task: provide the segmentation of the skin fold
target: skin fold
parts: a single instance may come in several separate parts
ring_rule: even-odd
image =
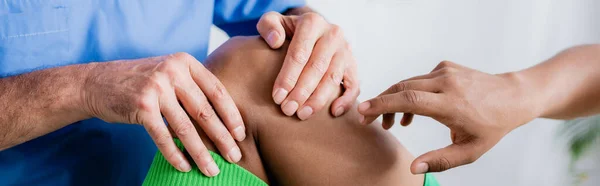
[[[348,112],[339,117],[333,117],[327,108],[314,114],[310,119],[302,121],[295,117],[287,117],[273,101],[271,96],[273,85],[286,53],[287,42],[281,49],[271,50],[268,45],[258,37],[237,37],[229,40],[211,54],[207,60],[207,67],[223,84],[234,100],[247,127],[245,140],[238,143],[243,155],[241,160],[238,164],[272,185],[398,185],[415,186],[423,184],[423,176],[410,174],[409,166],[414,157],[400,144],[394,136],[377,125],[364,126],[359,123],[355,103]],[[343,89],[339,85],[329,97],[326,105],[330,106]],[[212,150],[216,150],[200,129],[200,135],[207,147]]]

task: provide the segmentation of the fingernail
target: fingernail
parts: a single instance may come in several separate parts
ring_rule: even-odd
[[[230,160],[235,163],[241,160],[241,154],[240,149],[236,146],[232,148],[231,148],[228,154]]]
[[[359,118],[359,123],[362,124],[363,124],[364,120],[365,120],[365,116],[364,115],[360,115]]]
[[[246,136],[244,127],[242,126],[237,126],[239,127],[235,128],[233,132],[235,136],[237,141],[242,141],[244,140]]]
[[[336,117],[337,117],[341,116],[344,112],[344,110],[345,112],[344,107],[340,106],[340,108],[339,106],[337,110],[334,115]]]
[[[308,117],[312,115],[313,111],[313,109],[309,106],[305,106],[307,107],[304,107],[298,111],[297,116],[298,114],[298,117],[302,120],[306,120]]]
[[[285,115],[290,116],[291,116],[297,111],[298,107],[298,103],[295,101],[290,101],[283,105],[282,109]]]
[[[368,102],[364,102],[360,104],[359,103],[358,110],[361,112],[363,112],[370,108],[370,106],[371,106],[369,102],[367,101]]]
[[[428,164],[426,163],[419,163],[416,167],[415,173],[418,174],[423,174],[427,172],[428,170]]]
[[[180,161],[179,166],[180,171],[184,172],[188,172],[191,171],[191,167],[189,163],[188,162],[183,159],[185,158],[180,157]]]
[[[288,91],[284,90],[286,89],[280,88],[276,90],[273,96],[273,98],[276,104],[281,104],[283,100],[287,97]]]
[[[213,161],[210,163],[209,164],[206,169],[210,177],[218,175],[220,171],[215,162]]]
[[[277,35],[277,32],[273,31],[271,31],[268,35],[266,41],[267,39],[267,43],[272,47],[274,46],[277,38],[276,39]]]

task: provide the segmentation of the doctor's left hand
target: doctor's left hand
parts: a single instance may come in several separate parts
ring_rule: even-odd
[[[349,110],[359,94],[359,86],[357,78],[356,62],[339,26],[327,22],[323,17],[316,13],[307,13],[297,16],[288,16],[275,12],[270,12],[263,15],[257,24],[257,28],[261,36],[271,48],[276,49],[282,46],[286,38],[291,40],[282,68],[276,79],[272,95],[275,103],[280,104],[282,110],[286,115],[291,116],[295,113],[302,121],[324,108],[329,96],[343,84],[344,90],[343,94],[334,101],[331,106],[331,114],[337,117]]]

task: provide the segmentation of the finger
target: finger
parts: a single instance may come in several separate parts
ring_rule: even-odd
[[[385,130],[387,130],[391,128],[395,122],[394,119],[395,121],[395,114],[393,113],[389,113],[391,114],[384,114],[383,117],[382,125]]]
[[[238,146],[235,142],[232,137],[219,118],[213,107],[206,98],[202,91],[198,91],[196,94],[197,103],[194,104],[194,107],[189,108],[188,111],[193,118],[198,122],[200,126],[213,142],[222,154],[225,154],[225,159],[233,163],[238,162],[241,158],[241,153]]]
[[[307,13],[297,19],[298,24],[294,32],[294,36],[291,41],[281,70],[276,79],[272,95],[276,104],[281,104],[288,95],[291,90],[295,87],[299,77],[307,62],[312,53],[313,49],[318,38],[319,38],[323,35],[324,29],[319,29],[325,27],[325,23],[322,17],[315,13]],[[293,104],[287,107],[294,108]],[[290,109],[292,110],[296,110],[298,105],[295,105],[296,109]]]
[[[266,41],[271,48],[276,49],[281,47],[285,41],[286,35],[290,35],[294,29],[294,25],[293,23],[297,16],[289,16],[285,17],[278,12],[271,11],[273,12],[268,12],[263,15],[259,20],[257,24],[257,29],[262,38]]]
[[[336,117],[338,117],[342,115],[351,109],[360,93],[360,87],[359,83],[356,63],[354,57],[351,55],[349,50],[346,50],[346,53],[342,54],[343,58],[339,60],[343,61],[346,66],[343,75],[343,83],[344,91],[341,97],[337,98],[332,104],[331,109],[332,114]]]
[[[222,154],[226,154],[225,159],[231,162],[238,162],[241,158],[241,153],[239,148],[231,136],[232,133],[238,136],[244,135],[244,136],[236,138],[240,141],[245,137],[245,128],[240,114],[231,97],[222,84],[213,74],[202,66],[191,72],[197,76],[193,76],[194,81],[199,85],[202,91],[196,93],[200,103],[193,109],[189,110],[190,113],[213,142]],[[219,118],[219,116],[224,120],[225,127]]]
[[[339,88],[344,67],[342,62],[331,63],[333,56],[340,47],[334,47],[339,44],[341,39],[339,28],[335,27],[334,29],[339,31],[330,31],[318,40],[313,53],[307,65],[302,72],[298,82],[288,97],[283,101],[286,103],[290,103],[290,101],[294,101],[301,107],[298,111],[298,117],[303,120],[307,119],[313,112],[318,112],[327,101],[327,99],[318,98],[311,101],[323,101],[316,105],[304,104],[311,97],[315,96],[326,97],[330,95],[319,95],[313,93],[318,86],[333,86],[334,87]],[[329,80],[321,81],[327,78],[323,76],[327,73],[328,75],[333,74],[338,74],[335,80],[338,83],[333,83]],[[285,107],[285,103],[282,108],[286,115],[292,115],[294,111]],[[317,106],[319,108],[311,107],[313,106]],[[321,85],[320,82],[326,83]]]
[[[207,103],[207,99],[205,95],[209,95],[209,99],[216,109],[219,115],[224,122],[225,125],[237,141],[243,141],[246,137],[244,124],[240,114],[233,100],[220,81],[211,73],[207,70],[203,69],[206,77],[202,81],[197,79],[196,83],[191,79],[183,83],[182,87],[176,89],[179,97],[185,107],[197,121],[202,120],[201,107],[198,107]],[[198,85],[204,86],[202,91],[198,86]]]
[[[200,106],[199,119],[197,121],[199,125],[202,129],[207,135],[215,144],[217,148],[221,153],[225,155],[225,159],[232,163],[239,162],[242,156],[239,148],[225,127],[221,124],[212,107],[207,102]]]
[[[178,149],[173,140],[172,136],[167,128],[166,124],[161,116],[160,111],[158,104],[157,99],[151,101],[147,101],[147,103],[152,103],[151,110],[146,111],[142,110],[138,114],[140,118],[140,124],[142,124],[153,140],[159,150],[170,164],[178,170],[182,172],[189,172],[191,169],[191,165],[186,159],[182,152]]]
[[[196,131],[196,129],[189,118],[187,114],[179,105],[174,94],[169,96],[166,96],[161,99],[161,111],[169,124],[170,127],[181,141],[186,149],[201,171],[204,174],[210,177],[215,176],[220,172],[216,164],[208,152],[208,151]]]
[[[383,95],[361,103],[358,108],[359,113],[367,117],[375,116],[374,118],[382,114],[399,112],[412,113],[433,117],[439,116],[445,114],[447,110],[443,106],[442,100],[438,94],[427,92],[411,90],[409,90],[391,94]],[[370,123],[375,119],[367,120],[365,119],[363,123],[364,125]]]
[[[416,158],[411,165],[411,172],[414,174],[423,174],[429,172],[440,172],[459,166],[472,163],[479,157],[475,152],[471,146],[466,146],[453,144],[447,147],[437,150],[431,151]]]
[[[404,113],[400,123],[403,126],[408,126],[412,121],[414,117],[414,114],[410,113]]]
[[[335,54],[329,67],[330,70],[327,71],[319,83],[316,89],[313,93],[299,110],[298,115],[299,119],[305,120],[313,114],[318,112],[325,107],[331,97],[331,95],[336,93],[340,87],[341,82],[343,77],[343,71],[344,61],[339,58],[344,58],[339,55]],[[307,108],[310,109],[311,113],[306,112]]]
[[[214,110],[210,110],[211,114],[217,111],[218,115],[203,115],[205,114],[209,114],[207,110],[196,110],[195,119],[200,120],[211,121],[213,125],[217,125],[222,126],[223,122],[230,133],[235,137],[237,141],[241,141],[245,139],[245,127],[241,115],[232,98],[224,86],[214,75],[198,62],[197,61],[191,70],[192,77],[196,84],[200,87],[201,91],[195,90],[198,95],[203,93],[207,96],[198,97],[194,105],[202,105],[199,103],[209,103],[205,101],[206,97],[214,107]],[[189,87],[194,87],[190,83]],[[219,117],[224,122],[219,121]],[[199,109],[203,107],[195,107]]]
[[[409,90],[425,91],[426,92],[437,93],[441,91],[441,83],[436,79],[418,79],[416,80],[402,81],[391,86],[379,95],[391,94]]]
[[[435,93],[441,92],[441,88],[440,83],[435,79],[414,79],[416,80],[402,81],[400,82],[391,86],[379,95],[383,95],[394,94],[400,92],[411,90],[417,91],[421,91]],[[379,115],[376,115],[372,116],[365,116],[365,121],[370,121],[369,123],[375,120],[378,116]],[[404,119],[401,121],[405,121]],[[360,104],[359,107],[360,109]]]

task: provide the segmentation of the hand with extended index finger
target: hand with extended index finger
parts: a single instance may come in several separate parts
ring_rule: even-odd
[[[345,39],[339,26],[326,22],[324,18],[316,13],[307,13],[297,16],[290,16],[282,15],[276,12],[270,12],[263,15],[256,26],[263,39],[274,49],[281,47],[286,38],[291,39],[287,54],[283,62],[282,68],[276,79],[272,93],[275,103],[280,104],[283,112],[289,116],[296,114],[302,121],[324,108],[329,96],[343,83],[344,91],[342,96],[333,101],[331,108],[331,114],[337,117],[349,110],[359,94],[359,85],[357,80],[356,63],[349,46]]]
[[[535,106],[536,100],[524,91],[518,77],[511,73],[495,75],[484,73],[449,62],[443,61],[431,73],[402,81],[392,86],[377,97],[359,104],[358,110],[361,115],[360,122],[364,124],[370,123],[380,115],[384,115],[383,120],[383,125],[387,130],[394,124],[394,113],[405,113],[402,123],[406,125],[410,122],[413,114],[431,117],[448,127],[451,131],[452,144],[444,148],[429,152],[416,158],[411,166],[411,171],[416,174],[443,171],[458,166],[473,162],[490,149],[506,134],[517,127],[535,118],[538,114]]]

